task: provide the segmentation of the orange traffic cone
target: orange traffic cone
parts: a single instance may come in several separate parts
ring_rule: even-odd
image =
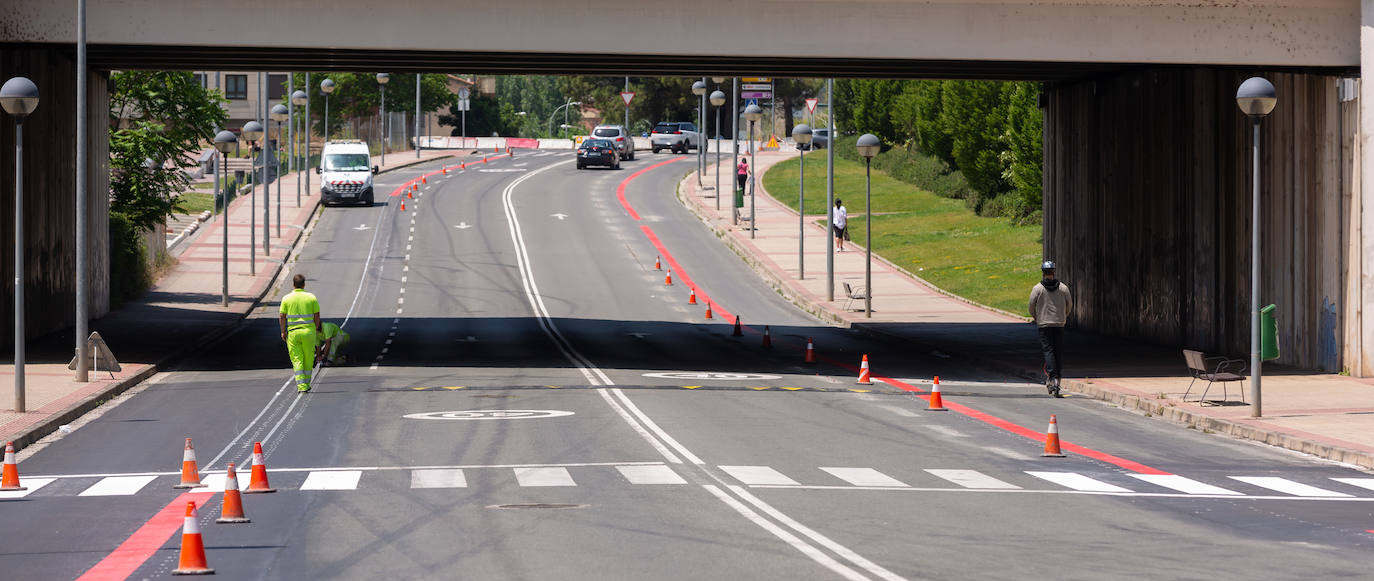
[[[481,163],[487,164],[485,163],[488,163],[488,159],[485,155]]]
[[[734,337],[741,337],[742,335],[740,316],[737,314],[734,324],[732,335]]]
[[[509,157],[513,157],[513,153],[512,149],[508,146],[507,145],[506,152]]]
[[[697,305],[697,297],[694,288],[690,291],[688,304],[692,305]]]
[[[427,177],[423,175],[422,176],[422,183],[426,184],[427,186]]]
[[[704,318],[710,320],[708,319],[713,319],[713,315],[711,305],[708,301],[707,305]]]
[[[862,358],[857,384],[866,385],[872,385],[873,383],[870,378],[870,368],[867,354],[863,354]]]
[[[245,515],[235,469],[235,463],[229,462],[225,479],[225,486],[221,517],[215,521],[218,523],[246,523],[251,521]]]
[[[770,328],[766,324],[763,332],[762,343],[762,348],[771,348],[772,346]]]
[[[406,210],[405,205],[405,200],[403,199],[401,200],[400,211],[404,211]]]
[[[933,382],[933,384],[928,406],[927,411],[947,411],[947,408],[943,407],[939,377],[935,375]]]
[[[671,269],[669,269],[666,274],[665,279],[665,286],[670,286],[673,284],[672,279]]]
[[[7,442],[4,455],[2,476],[0,476],[0,491],[17,491],[26,490],[28,487],[21,486],[17,468],[17,463],[15,459],[15,450],[12,442]]]
[[[194,575],[213,574],[214,570],[208,567],[203,539],[199,527],[197,508],[195,501],[188,501],[183,524],[183,530],[178,568],[173,571],[173,575]]]
[[[448,174],[447,170],[447,166],[443,166],[441,170],[443,175],[447,175]]]
[[[244,492],[249,493],[269,493],[276,492],[275,488],[271,488],[268,481],[268,477],[263,457],[262,447],[260,442],[255,442],[252,463],[249,488]]]
[[[465,170],[466,169],[466,165],[465,162],[461,162],[460,164],[460,168],[461,170]]]
[[[808,337],[807,347],[805,353],[804,363],[816,363],[816,359],[815,355],[814,346],[812,338]]]
[[[408,190],[407,193],[407,197],[410,199],[414,199],[413,190]]]
[[[656,256],[655,264],[654,269],[657,270],[662,270],[661,263],[661,257]]]
[[[1056,415],[1052,413],[1046,435],[1044,451],[1041,455],[1043,457],[1065,457],[1060,448],[1060,444],[1057,423]]]
[[[200,480],[197,462],[192,443],[192,438],[186,438],[183,456],[183,461],[181,482],[173,487],[175,488],[194,488],[206,486]]]
[[[493,148],[493,152],[496,153],[500,153],[500,147],[494,145]]]

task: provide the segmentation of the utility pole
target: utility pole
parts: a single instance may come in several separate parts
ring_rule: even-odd
[[[75,334],[77,363],[76,382],[89,382],[89,368],[87,348],[88,296],[87,249],[86,245],[87,209],[87,56],[86,21],[86,0],[78,0],[77,29],[76,138],[75,215],[76,275]]]
[[[416,73],[416,112],[414,124],[415,126],[415,147],[416,159],[420,159],[420,135],[421,85],[421,74]]]

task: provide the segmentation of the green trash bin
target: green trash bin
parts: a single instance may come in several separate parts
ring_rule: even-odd
[[[737,208],[742,208],[744,205],[744,190],[741,188],[736,188],[734,198],[734,206]]]
[[[1279,355],[1279,350],[1277,334],[1276,305],[1271,304],[1260,309],[1261,351],[1261,360],[1265,361],[1277,359]]]

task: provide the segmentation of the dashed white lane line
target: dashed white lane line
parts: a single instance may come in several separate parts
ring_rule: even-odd
[[[921,415],[912,410],[890,405],[879,405],[880,408],[888,411],[902,417],[922,417]]]
[[[969,437],[967,434],[946,426],[935,424],[922,426],[929,430],[943,435],[947,437],[956,438],[964,438]]]
[[[403,276],[401,279],[401,283],[404,284],[407,282],[408,278],[407,276]]]
[[[328,472],[311,472],[300,486],[300,490],[351,490],[356,489],[361,478],[362,471],[332,471]]]
[[[467,488],[467,482],[462,469],[424,469],[422,470],[412,470],[411,475],[411,488]]]
[[[577,486],[567,469],[562,467],[531,467],[529,468],[516,468],[514,472],[520,486],[532,487],[547,486]]]
[[[404,297],[399,297],[398,300],[398,304],[404,304]]]
[[[392,344],[393,340],[394,339],[390,338],[391,336],[395,336],[393,332],[389,337],[385,342],[386,343],[384,344],[388,346]]]

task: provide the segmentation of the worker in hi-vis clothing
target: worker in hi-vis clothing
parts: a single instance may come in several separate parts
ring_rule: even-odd
[[[317,339],[320,345],[317,356],[326,363],[332,365],[342,363],[345,357],[339,355],[339,351],[348,344],[351,338],[349,334],[343,331],[339,325],[332,323],[324,323]]]
[[[288,351],[293,366],[298,392],[304,393],[310,390],[311,375],[314,365],[317,335],[322,329],[319,306],[316,296],[304,290],[305,276],[298,274],[293,277],[293,291],[281,300],[279,317],[282,339],[287,343]]]

